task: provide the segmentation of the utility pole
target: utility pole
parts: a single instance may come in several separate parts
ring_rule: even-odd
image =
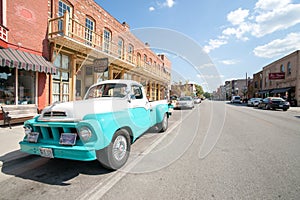
[[[246,99],[248,99],[248,82],[247,71],[246,73],[246,90],[245,95],[246,93]]]

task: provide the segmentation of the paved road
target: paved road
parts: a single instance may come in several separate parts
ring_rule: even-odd
[[[28,156],[9,162],[3,163],[0,179],[0,199],[102,199],[300,199],[300,113],[291,112],[259,110],[239,105],[233,105],[222,102],[213,102],[205,101],[192,110],[176,110],[170,120],[170,125],[167,133],[159,133],[149,132],[139,139],[132,147],[132,153],[128,164],[120,171],[112,172],[105,169],[97,162],[83,162],[54,159],[47,159],[34,156]]]

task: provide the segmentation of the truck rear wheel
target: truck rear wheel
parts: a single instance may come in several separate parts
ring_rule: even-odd
[[[168,128],[168,117],[166,113],[165,112],[162,122],[160,124],[160,129],[161,127],[160,132],[165,132]]]
[[[126,162],[129,156],[131,143],[130,142],[130,136],[127,130],[123,129],[119,129],[114,135],[110,144],[106,148],[96,151],[97,159],[105,168],[116,170],[122,167]]]

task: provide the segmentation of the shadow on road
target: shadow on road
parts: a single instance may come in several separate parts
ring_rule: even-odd
[[[15,159],[9,161],[8,158],[15,155],[18,151],[15,151],[0,157],[0,161],[2,161],[2,168],[1,170],[4,174],[22,178],[23,179],[27,179],[52,185],[66,186],[70,184],[66,182],[81,174],[92,175],[100,175],[105,174],[113,172],[106,169],[97,161],[77,161],[61,159],[53,159],[43,158],[39,156],[31,155],[25,156]]]
[[[227,102],[226,104],[234,106],[247,106],[247,104],[245,103],[235,103]]]

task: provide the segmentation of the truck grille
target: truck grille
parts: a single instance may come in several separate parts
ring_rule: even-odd
[[[77,130],[74,125],[72,128],[71,126],[65,127],[54,127],[56,126],[47,127],[35,125],[34,127],[33,125],[33,132],[37,132],[39,133],[38,142],[40,143],[56,145],[59,145],[60,137],[62,133],[75,133],[77,134],[76,143],[75,145],[83,145],[78,135]]]
[[[50,112],[45,112],[43,116],[46,117],[66,117],[66,115],[67,117],[66,112],[54,111]]]

